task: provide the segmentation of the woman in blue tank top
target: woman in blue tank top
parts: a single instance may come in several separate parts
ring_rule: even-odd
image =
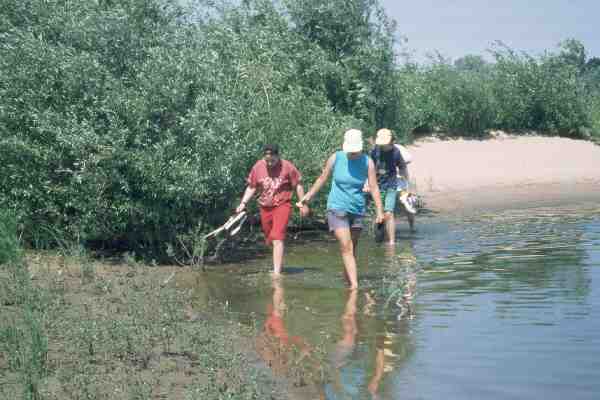
[[[345,274],[352,290],[357,288],[356,248],[362,227],[362,220],[366,212],[365,197],[363,190],[364,185],[367,180],[376,208],[376,223],[383,223],[383,209],[376,176],[375,167],[371,158],[362,153],[363,147],[362,132],[355,129],[349,129],[344,136],[343,151],[338,151],[329,157],[320,176],[299,203],[299,206],[308,202],[321,188],[333,172],[332,184],[327,203],[327,215],[329,227],[338,240],[345,269]]]

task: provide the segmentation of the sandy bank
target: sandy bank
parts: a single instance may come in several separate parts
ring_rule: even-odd
[[[510,136],[483,140],[441,140],[430,138],[422,139],[409,146],[414,161],[410,164],[410,173],[419,193],[424,196],[427,208],[436,211],[466,211],[476,209],[505,209],[528,206],[546,206],[563,204],[600,202],[600,146],[589,142],[564,138],[532,136],[518,137]]]

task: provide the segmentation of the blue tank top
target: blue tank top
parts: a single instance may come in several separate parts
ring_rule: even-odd
[[[340,211],[360,215],[365,215],[365,196],[362,190],[365,183],[368,177],[368,156],[364,154],[355,159],[349,159],[344,151],[337,151],[333,168],[333,176],[331,190],[328,197],[327,209]]]

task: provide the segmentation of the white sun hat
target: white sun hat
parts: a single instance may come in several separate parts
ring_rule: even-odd
[[[362,132],[357,129],[349,129],[344,133],[343,151],[349,153],[363,151],[363,145]]]

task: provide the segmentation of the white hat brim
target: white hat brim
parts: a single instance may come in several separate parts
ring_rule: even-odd
[[[363,150],[363,146],[362,143],[344,143],[343,146],[343,151],[349,153],[358,152]]]

